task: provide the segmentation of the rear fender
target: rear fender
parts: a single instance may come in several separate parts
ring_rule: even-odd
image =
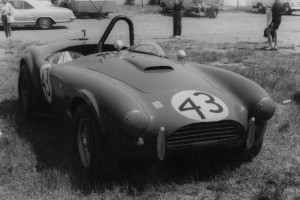
[[[25,65],[30,75],[32,83],[34,88],[38,91],[37,89],[39,84],[39,77],[35,76],[34,69],[33,58],[31,54],[25,54],[27,55],[23,56],[20,62],[20,68],[23,64],[27,64]]]
[[[41,16],[36,20],[36,24],[38,24],[39,19],[44,18],[49,18],[51,20],[52,24],[56,24],[55,20],[51,17],[49,16]]]
[[[285,2],[282,4],[282,8],[284,6],[289,6],[290,8],[290,6],[289,2]]]

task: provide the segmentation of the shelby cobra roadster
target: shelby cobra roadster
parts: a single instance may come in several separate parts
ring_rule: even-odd
[[[184,58],[172,59],[168,58],[158,44],[151,42],[143,42],[134,45],[134,29],[132,21],[128,17],[120,15],[113,18],[99,41],[90,39],[72,40],[66,42],[35,47],[30,47],[20,62],[20,67],[18,87],[19,97],[22,113],[30,115],[39,112],[45,112],[62,113],[71,120],[75,145],[78,159],[84,171],[91,175],[103,170],[104,163],[113,158],[119,160],[141,159],[154,160],[163,160],[182,151],[199,151],[209,148],[229,148],[237,153],[237,157],[250,160],[259,153],[263,143],[263,138],[268,121],[273,115],[275,111],[275,104],[265,90],[247,78],[229,71],[206,65],[188,62]],[[115,24],[121,20],[129,29],[129,38],[127,47],[121,40],[110,43],[106,42],[109,35]]]

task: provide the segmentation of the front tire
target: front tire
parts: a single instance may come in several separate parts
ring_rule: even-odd
[[[259,141],[257,142],[259,143],[254,144],[252,148],[248,150],[242,150],[242,152],[239,156],[241,161],[245,162],[249,162],[255,157],[258,155],[262,147],[263,143],[263,139]]]
[[[262,147],[263,143],[263,137],[267,127],[267,123],[265,123],[263,124],[257,125],[255,133],[254,143],[252,147],[248,150],[245,149],[245,147],[240,151],[239,155],[239,159],[244,162],[248,162],[252,160],[252,159],[258,155]]]
[[[45,17],[38,19],[38,23],[37,21],[38,26],[42,29],[47,29],[51,27],[52,25],[52,20],[50,18]]]
[[[97,125],[96,120],[94,116],[89,107],[85,104],[80,104],[76,110],[74,119],[73,124],[75,139],[75,143],[77,154],[78,159],[80,167],[79,172],[86,178],[87,178],[93,182],[97,180],[107,180],[113,177],[111,173],[110,173],[112,169],[116,169],[116,165],[112,161],[113,156],[109,152],[103,136],[100,130],[99,125]],[[113,171],[114,174],[117,171]]]

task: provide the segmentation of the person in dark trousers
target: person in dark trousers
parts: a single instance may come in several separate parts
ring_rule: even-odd
[[[183,4],[183,0],[174,0],[173,17],[173,36],[171,37],[174,37],[178,39],[181,39],[182,23],[182,18],[184,10]]]
[[[269,47],[266,48],[266,50],[270,50],[275,49],[273,50],[278,50],[277,45],[277,39],[278,41],[277,35],[277,31],[281,22],[281,14],[282,16],[281,7],[281,0],[276,0],[271,9],[272,13],[272,21],[268,28],[267,29],[267,34],[269,43]],[[274,35],[274,46],[273,48],[272,41],[271,31],[273,31]]]
[[[2,11],[2,13],[1,18],[4,29],[5,34],[7,38],[10,38],[11,36],[11,23],[12,22],[8,21],[8,18],[12,13],[14,9],[11,4],[6,1],[8,0],[3,0],[2,2],[3,4],[0,10]]]

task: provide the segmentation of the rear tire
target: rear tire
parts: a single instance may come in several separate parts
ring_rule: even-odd
[[[20,68],[19,74],[18,85],[19,107],[22,114],[30,115],[32,111],[33,104],[32,89],[32,85],[30,77],[27,66],[26,64],[22,64]]]
[[[262,4],[258,3],[260,4],[257,4],[259,14],[260,13],[265,13],[265,10]]]
[[[291,9],[289,4],[285,4],[283,7],[284,13],[288,15],[291,15],[293,11]]]
[[[52,20],[50,18],[44,17],[43,18],[39,18],[37,23],[40,28],[43,29],[47,29],[51,27],[52,25]]]

